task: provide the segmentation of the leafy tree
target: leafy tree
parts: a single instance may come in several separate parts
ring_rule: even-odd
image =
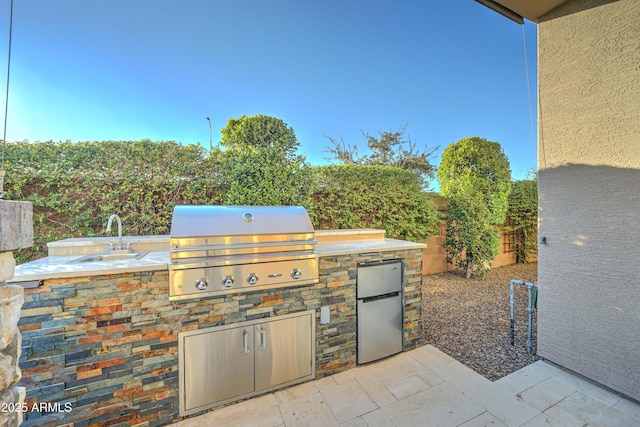
[[[374,228],[384,229],[387,236],[415,241],[421,241],[436,232],[440,219],[436,206],[430,201],[427,194],[422,191],[417,176],[409,171],[387,166],[367,165],[331,165],[314,167],[318,184],[310,214],[315,227],[323,229]]]
[[[475,267],[481,274],[489,268],[489,263],[499,252],[500,232],[494,225],[503,223],[506,217],[510,187],[510,173],[509,162],[499,143],[490,141],[479,137],[469,137],[445,147],[437,174],[441,192],[448,202],[446,221],[447,227],[444,245],[449,263],[455,263],[462,268],[466,268],[466,278],[470,277]]]
[[[362,131],[367,141],[367,145],[372,154],[359,156],[357,145],[349,145],[340,134],[338,140],[328,136],[324,136],[331,142],[331,146],[327,147],[326,151],[333,155],[333,158],[343,164],[378,165],[386,165],[409,170],[418,175],[420,183],[423,189],[428,189],[430,181],[435,178],[435,168],[431,163],[434,154],[438,147],[429,150],[426,145],[421,153],[417,150],[416,145],[407,134],[405,138],[406,124],[396,131],[378,132],[378,138]]]
[[[534,171],[526,179],[512,182],[511,189],[508,200],[508,207],[507,216],[509,219],[509,224],[506,229],[515,233],[514,237],[516,258],[516,262],[527,262],[530,255],[537,253],[537,231],[538,209],[537,177]]]
[[[292,128],[281,120],[271,116],[258,115],[249,117],[245,116],[228,120],[227,126],[221,130],[222,136],[220,144],[226,148],[223,154],[226,181],[223,200],[225,204],[240,205],[298,205],[309,206],[312,189],[310,168],[305,162],[305,156],[296,154],[299,144]]]

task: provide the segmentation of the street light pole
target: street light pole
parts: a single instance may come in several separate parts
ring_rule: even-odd
[[[5,174],[7,172],[4,170],[5,162],[6,138],[7,121],[8,113],[9,89],[10,67],[11,62],[12,28],[13,4],[13,0],[10,0],[9,25],[8,48],[7,68],[6,89],[3,135],[2,142],[2,153],[0,167],[0,199],[2,199],[5,194],[3,187]]]
[[[206,121],[207,120],[209,124],[210,136],[210,154],[212,151],[212,129],[211,124],[210,117],[206,117]]]

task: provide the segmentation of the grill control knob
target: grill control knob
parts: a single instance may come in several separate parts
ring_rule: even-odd
[[[298,268],[294,268],[291,272],[290,274],[293,279],[300,279],[302,275],[302,273]]]
[[[257,275],[255,273],[251,273],[247,278],[247,282],[252,285],[256,284],[257,283],[259,279]]]
[[[232,275],[228,275],[223,278],[222,283],[223,286],[228,288],[233,286],[235,280],[233,276]]]
[[[195,283],[195,287],[199,290],[204,290],[206,289],[208,285],[208,281],[204,278],[198,278]]]

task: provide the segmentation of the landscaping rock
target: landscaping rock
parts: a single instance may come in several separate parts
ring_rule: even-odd
[[[465,279],[462,271],[457,271],[427,275],[423,277],[423,336],[424,344],[431,344],[492,381],[499,379],[536,361],[537,325],[535,310],[533,315],[532,354],[527,353],[528,298],[526,286],[516,286],[514,291],[515,323],[515,346],[510,346],[510,280],[518,280],[535,283],[537,279],[537,262],[527,264],[515,264],[493,269],[486,273],[482,279],[477,278]]]

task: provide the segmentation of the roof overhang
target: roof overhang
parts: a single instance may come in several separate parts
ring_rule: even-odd
[[[478,2],[508,18],[522,25],[525,18],[533,22],[538,22],[539,18],[561,5],[568,2],[570,0],[475,0]]]

